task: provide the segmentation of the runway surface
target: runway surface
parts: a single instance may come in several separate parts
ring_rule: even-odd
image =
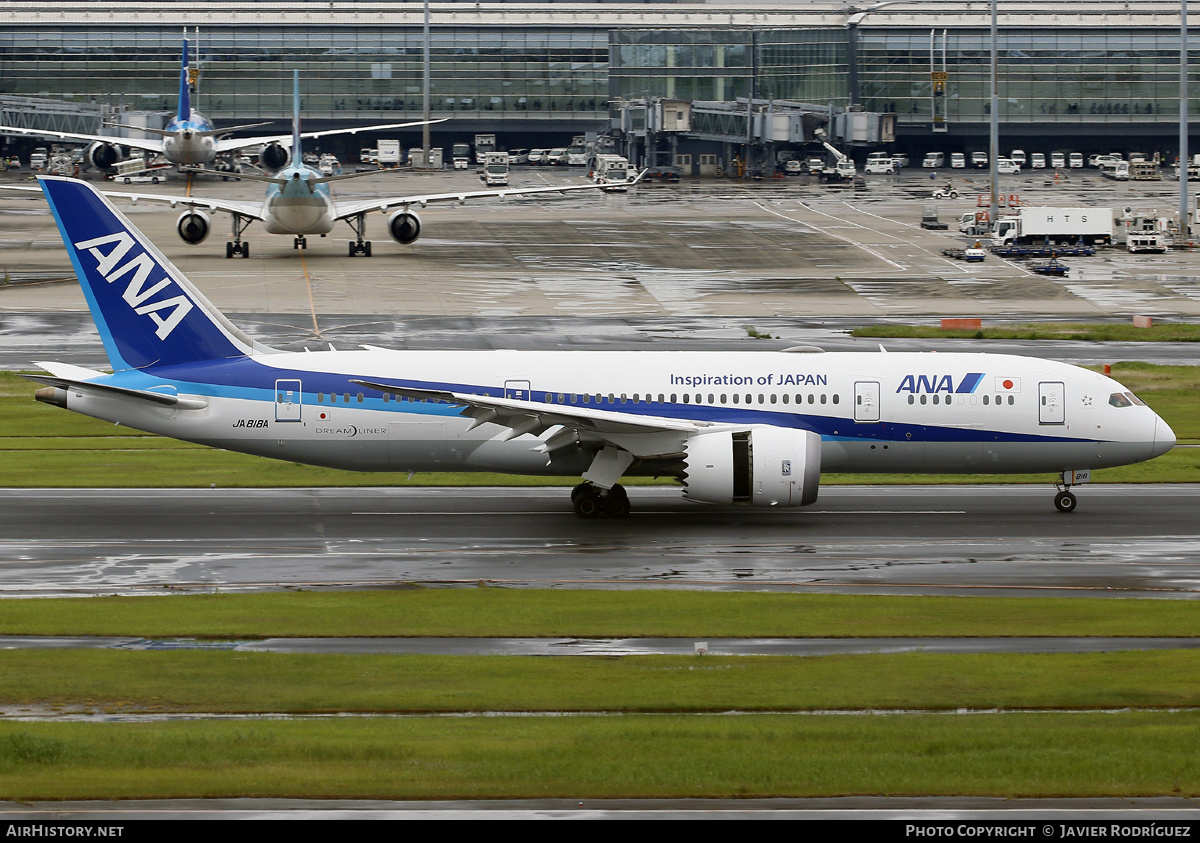
[[[709,507],[684,502],[673,487],[631,487],[634,514],[626,520],[581,521],[571,513],[567,488],[424,488],[233,490],[0,490],[0,596],[123,594],[285,588],[389,588],[403,585],[601,588],[666,588],[939,594],[1055,595],[1194,599],[1200,596],[1200,488],[1190,485],[1095,485],[1078,489],[1080,504],[1070,515],[1054,510],[1051,486],[824,487],[813,507],[786,511]]]

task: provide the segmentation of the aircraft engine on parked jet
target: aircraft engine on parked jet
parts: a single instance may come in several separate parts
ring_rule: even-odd
[[[191,245],[199,244],[206,238],[211,228],[208,216],[200,211],[190,210],[182,214],[177,221],[177,230],[182,240]]]
[[[685,446],[685,497],[690,500],[718,504],[742,503],[757,506],[799,507],[813,503],[817,498],[820,474],[821,442],[820,435],[811,431],[769,426],[754,426],[746,430],[703,433],[689,437]]]
[[[282,169],[289,163],[291,156],[288,149],[277,143],[271,143],[263,148],[259,156],[259,159],[262,166],[270,170],[275,171]]]
[[[392,239],[403,245],[411,244],[418,239],[421,229],[421,222],[419,217],[416,213],[406,210],[401,210],[392,214],[388,221],[387,228]]]
[[[123,156],[121,150],[113,144],[102,142],[95,142],[87,150],[86,157],[92,166],[100,170],[108,170],[113,168],[118,161],[122,160]]]

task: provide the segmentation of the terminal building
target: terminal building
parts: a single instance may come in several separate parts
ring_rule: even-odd
[[[524,0],[429,3],[431,116],[453,118],[433,128],[436,146],[469,139],[475,132],[496,132],[502,147],[563,145],[577,133],[630,131],[628,105],[667,101],[691,104],[698,126],[681,126],[670,154],[729,153],[734,144],[804,145],[817,125],[829,128],[828,139],[849,148],[947,152],[986,149],[990,117],[990,3],[985,0],[886,0],[870,3],[817,0],[696,0],[632,2]],[[199,56],[198,107],[219,126],[267,121],[285,130],[291,114],[291,70],[300,70],[305,129],[417,120],[422,115],[425,5],[419,0],[158,0],[151,2],[67,0],[8,0],[0,27],[0,123],[94,132],[117,112],[129,124],[175,108],[184,28]],[[999,0],[998,81],[1001,148],[1101,152],[1127,150],[1177,152],[1180,103],[1179,0]],[[1189,37],[1190,77],[1200,74],[1200,36]],[[777,129],[782,123],[752,118],[763,113],[791,115],[793,130]],[[8,138],[10,146],[29,146],[26,138]]]

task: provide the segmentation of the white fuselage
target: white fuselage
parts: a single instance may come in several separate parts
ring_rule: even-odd
[[[575,408],[626,414],[635,419],[684,419],[719,427],[771,426],[815,431],[821,437],[821,472],[1045,472],[1106,467],[1147,460],[1175,445],[1169,426],[1113,379],[1072,365],[1024,357],[984,354],[413,351],[370,350],[269,354],[226,364],[223,382],[204,381],[187,366],[114,376],[112,382],[142,389],[171,388],[204,404],[200,409],[159,408],[113,396],[71,396],[70,409],[163,435],[266,456],[357,470],[484,470],[539,474],[569,474],[585,470],[592,454],[581,447],[549,455],[536,447],[555,432],[509,438],[510,429],[486,423],[472,429],[459,404],[407,399],[352,383],[355,379],[413,388],[514,398],[544,404],[547,414]],[[658,433],[630,444],[645,456],[628,473],[672,474],[672,460],[684,451],[685,433]]]

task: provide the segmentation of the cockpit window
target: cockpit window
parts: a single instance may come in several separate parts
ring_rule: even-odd
[[[1109,405],[1116,407],[1128,407],[1133,405],[1133,403],[1127,395],[1119,392],[1110,394]]]
[[[1128,398],[1135,404],[1141,406],[1145,406],[1145,404],[1131,392],[1125,392],[1124,395]]]

